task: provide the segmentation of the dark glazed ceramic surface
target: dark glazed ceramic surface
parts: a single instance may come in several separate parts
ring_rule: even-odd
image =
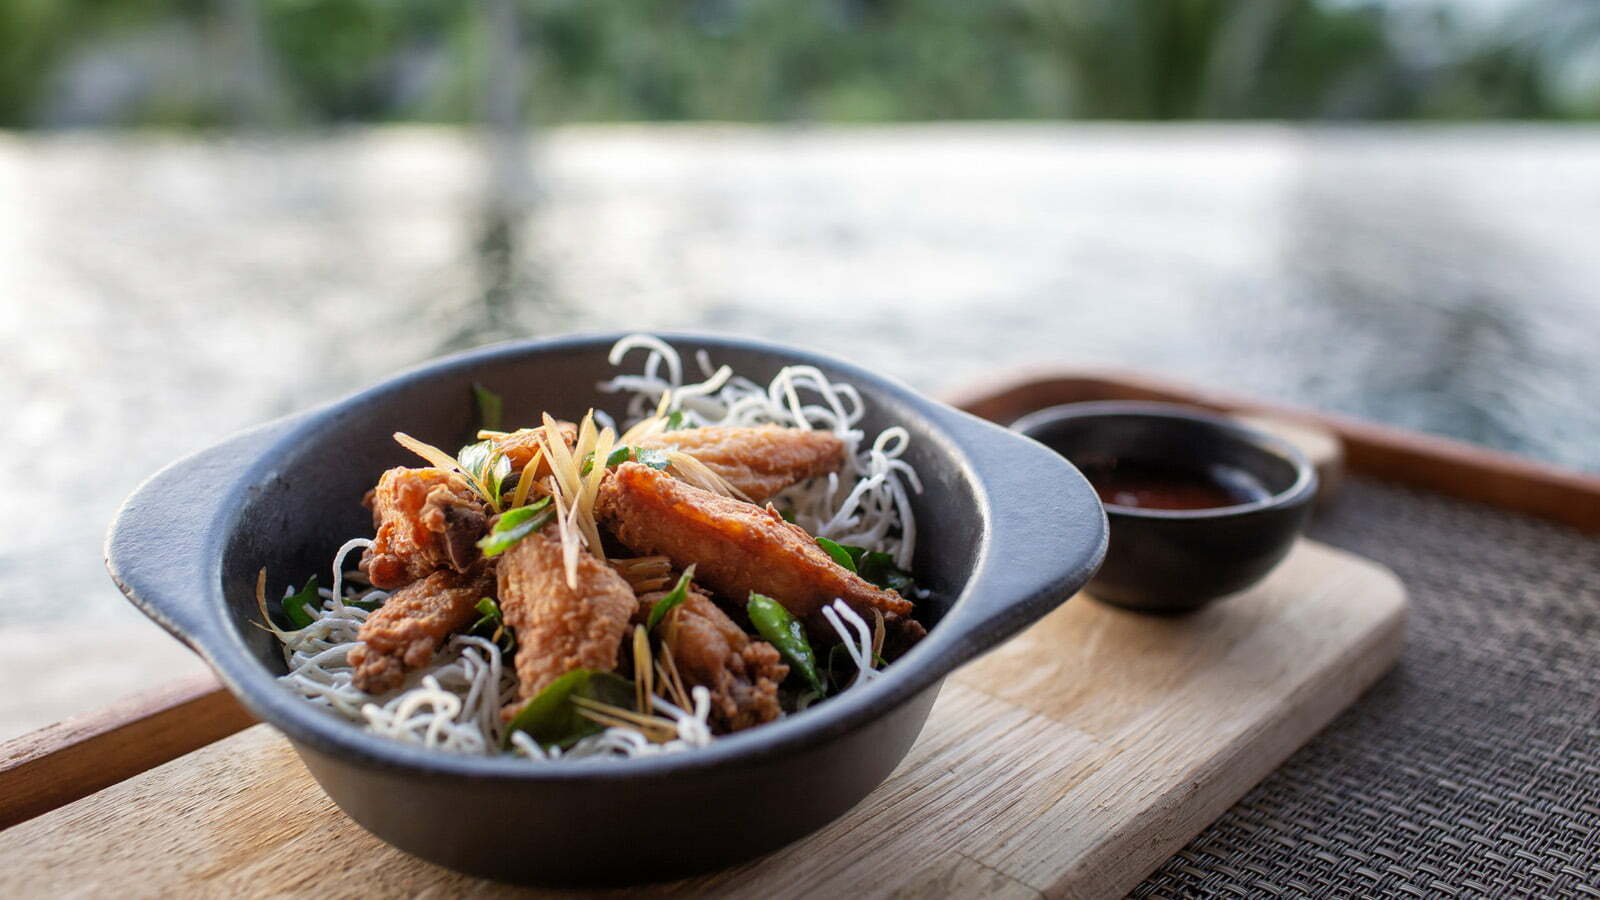
[[[1270,496],[1254,502],[1212,509],[1168,510],[1106,505],[1110,529],[1110,546],[1105,562],[1087,588],[1094,597],[1123,607],[1154,612],[1182,612],[1196,609],[1217,598],[1246,589],[1261,580],[1284,556],[1303,527],[1317,489],[1315,469],[1296,448],[1279,439],[1222,417],[1174,404],[1135,402],[1072,403],[1032,413],[1013,424],[1012,429],[1037,439],[1072,461],[1108,459],[1199,468],[1217,464],[1247,473],[1264,485]]]
[[[580,761],[561,765],[433,752],[375,737],[297,698],[274,681],[284,668],[274,638],[253,626],[255,572],[267,568],[269,595],[328,568],[339,543],[372,530],[359,500],[384,468],[417,462],[389,438],[398,429],[446,448],[468,441],[476,427],[469,386],[478,381],[505,396],[507,422],[527,422],[541,410],[575,418],[591,405],[618,414],[622,403],[594,386],[619,371],[637,371],[641,350],[614,369],[605,358],[617,334],[502,345],[436,361],[320,409],[266,425],[170,466],[144,484],[123,507],[107,539],[107,567],[132,602],[203,656],[247,708],[288,735],[318,782],[349,815],[386,841],[441,864],[490,877],[548,884],[620,883],[678,877],[759,856],[816,829],[848,810],[886,777],[914,742],[946,674],[1044,615],[1086,583],[1105,554],[1107,525],[1094,491],[1071,466],[1045,447],[935,402],[854,365],[778,345],[725,337],[664,335],[691,364],[697,349],[761,382],[788,364],[812,365],[859,388],[867,408],[866,433],[901,424],[912,435],[908,456],[925,484],[913,501],[919,527],[914,573],[933,593],[918,609],[931,634],[878,678],[799,715],[725,738],[702,750],[660,758]]]

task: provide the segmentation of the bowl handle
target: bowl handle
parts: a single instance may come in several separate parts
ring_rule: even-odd
[[[1026,628],[1080,590],[1099,568],[1107,550],[1109,530],[1102,503],[1085,478],[1064,457],[1038,442],[962,412],[950,410],[946,430],[969,459],[983,494],[985,525],[977,567],[963,596],[938,629],[952,633],[952,644],[943,650],[953,669]]]
[[[221,620],[212,598],[220,589],[220,577],[213,545],[225,539],[224,519],[240,502],[233,489],[244,470],[266,446],[296,425],[299,415],[258,426],[217,445],[170,464],[142,483],[121,506],[107,534],[104,547],[105,563],[113,579],[131,602],[185,644],[199,650],[203,635]]]

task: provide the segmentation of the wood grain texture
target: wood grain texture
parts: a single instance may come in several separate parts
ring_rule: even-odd
[[[1139,881],[1331,719],[1394,661],[1402,644],[1405,592],[1386,569],[1340,551],[1304,541],[1262,586],[1188,617],[1153,619],[1077,598],[947,682],[922,737],[893,776],[843,820],[769,857],[716,875],[657,887],[654,893],[778,897],[825,896],[1117,896]],[[312,782],[285,741],[267,726],[259,726],[0,834],[0,895],[263,896],[270,894],[480,896],[535,894],[458,875],[390,849],[345,818]]]
[[[1317,413],[1123,371],[1025,369],[993,377],[942,398],[979,416],[1005,424],[1036,409],[1065,403],[1094,400],[1153,400],[1185,403],[1218,411],[1268,416],[1320,426],[1342,439],[1347,469],[1375,477],[1550,519],[1589,532],[1600,532],[1600,477],[1456,441],[1331,414]]]
[[[177,682],[0,744],[0,828],[6,828],[90,794],[247,727],[254,720],[210,674]]]

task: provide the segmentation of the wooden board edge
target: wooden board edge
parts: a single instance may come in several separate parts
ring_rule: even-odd
[[[242,730],[256,720],[210,675],[177,681],[0,744],[0,830],[34,818]]]
[[[1005,424],[1032,410],[1065,403],[1096,400],[1148,400],[1183,403],[1221,412],[1255,414],[1315,425],[1335,433],[1344,443],[1346,465],[1353,471],[1548,519],[1592,533],[1600,531],[1600,476],[1574,470],[1433,435],[1197,387],[1137,373],[1105,369],[1030,368],[996,376],[946,394],[943,399],[967,412]]]
[[[1228,748],[1182,779],[1188,787],[1181,797],[1172,798],[1169,809],[1182,816],[1153,816],[1154,827],[1122,834],[1103,859],[1092,858],[1044,891],[1047,896],[1077,900],[1126,895],[1319,734],[1401,660],[1409,614],[1409,595],[1403,583],[1390,568],[1360,555],[1325,545],[1319,545],[1369,570],[1393,602],[1386,616],[1375,623],[1363,640],[1352,644],[1327,664],[1327,671],[1342,674],[1338,690],[1317,706],[1305,702],[1285,703],[1283,714],[1264,723],[1260,729],[1238,735]],[[1126,862],[1135,852],[1160,860],[1147,870],[1127,868]],[[1280,748],[1273,752],[1253,757],[1250,750],[1258,745]],[[1207,783],[1232,782],[1229,789],[1207,793]],[[1095,885],[1089,892],[1072,890],[1071,883]],[[1205,797],[1204,802],[1188,802],[1194,797]],[[1313,689],[1306,684],[1297,695]]]

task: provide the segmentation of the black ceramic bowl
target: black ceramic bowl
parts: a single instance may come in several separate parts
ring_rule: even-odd
[[[322,408],[263,426],[168,467],[140,487],[119,513],[107,540],[108,569],[132,602],[201,655],[250,711],[283,731],[329,796],[359,824],[401,849],[450,867],[497,879],[552,884],[624,883],[680,877],[756,857],[811,832],[847,811],[885,778],[912,745],[947,674],[1054,609],[1087,581],[1105,554],[1108,527],[1093,490],[1069,464],[1042,446],[934,401],[857,366],[791,348],[748,340],[688,335],[664,336],[689,360],[698,349],[762,382],[788,364],[808,364],[858,388],[866,404],[868,434],[898,423],[912,436],[906,455],[926,487],[912,502],[920,527],[913,569],[932,594],[918,609],[931,634],[877,678],[806,712],[720,740],[706,749],[664,757],[538,765],[523,760],[450,755],[378,738],[299,699],[274,681],[285,670],[274,638],[255,626],[254,580],[264,565],[275,597],[286,582],[324,571],[335,549],[349,537],[370,534],[371,521],[359,501],[383,469],[416,462],[389,437],[399,429],[442,447],[462,444],[476,428],[469,386],[478,381],[504,395],[507,422],[531,422],[541,409],[575,419],[591,406],[619,413],[618,400],[594,387],[617,372],[606,361],[613,334],[504,345],[436,361]]]
[[[1035,438],[1082,467],[1130,464],[1156,470],[1195,472],[1212,481],[1249,483],[1259,494],[1230,505],[1199,509],[1155,509],[1105,503],[1111,530],[1109,553],[1087,590],[1097,598],[1127,608],[1158,612],[1184,612],[1256,584],[1285,556],[1303,526],[1316,493],[1317,477],[1311,463],[1289,443],[1221,417],[1173,404],[1133,402],[1086,402],[1054,407],[1029,414],[1012,425],[1013,430]]]

